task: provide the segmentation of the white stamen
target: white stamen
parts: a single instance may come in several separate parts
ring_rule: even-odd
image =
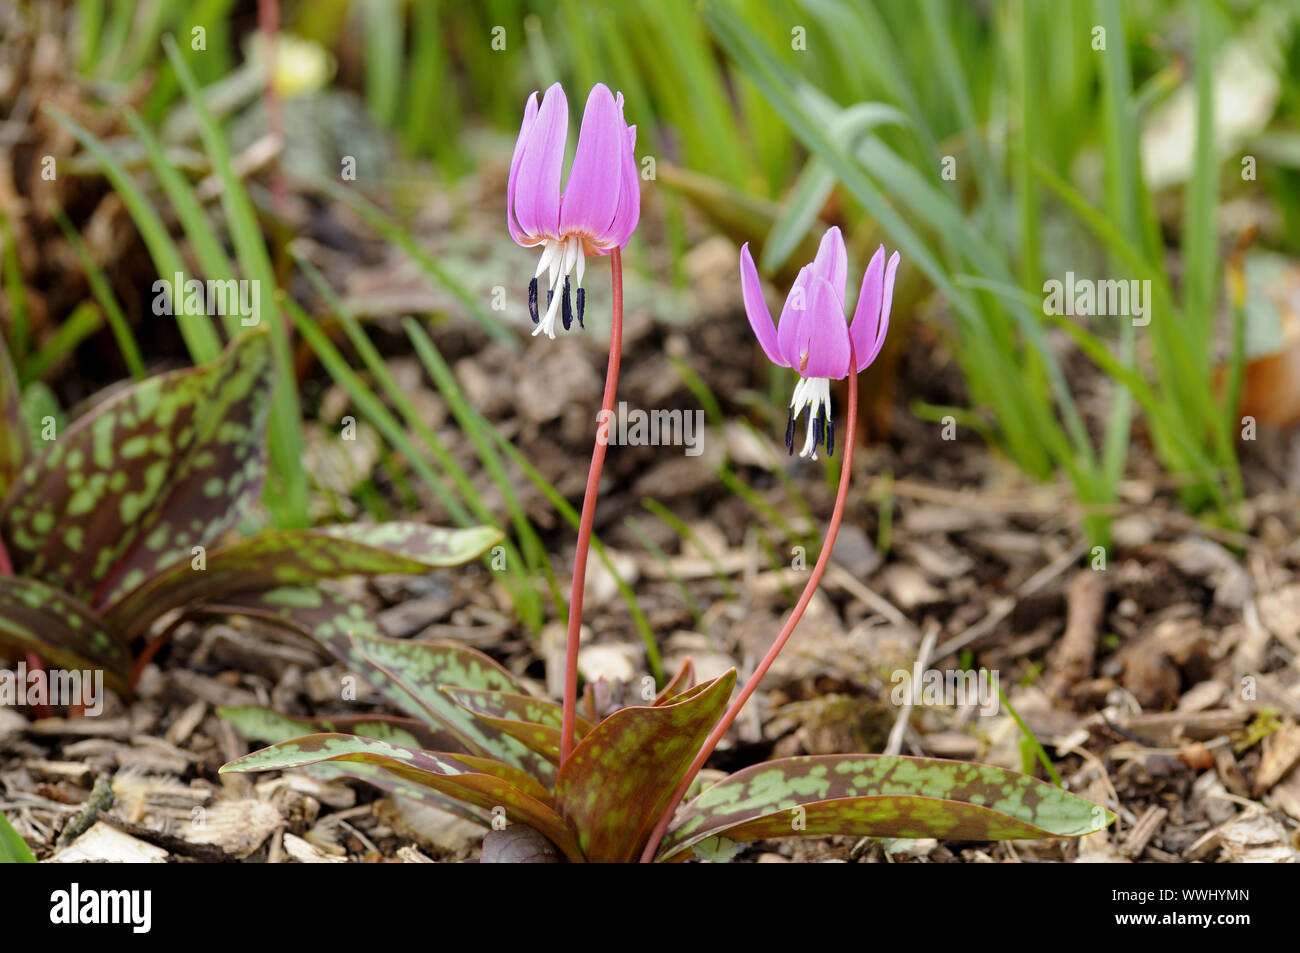
[[[827,424],[831,421],[830,381],[826,378],[801,378],[796,385],[790,406],[794,417],[797,421],[804,409],[808,409],[805,444],[800,452],[800,457],[809,457],[813,460],[817,460],[813,422],[819,415],[820,411],[824,406]]]
[[[551,266],[552,262],[556,255],[557,246],[554,242],[547,241],[543,243],[543,252],[536,270],[534,277],[538,279],[547,268]]]
[[[562,304],[561,299],[565,278],[576,271],[576,283],[581,288],[585,267],[585,257],[581,238],[576,235],[543,240],[543,250],[534,277],[539,279],[544,272],[548,272],[546,285],[552,297],[544,315],[533,332],[533,336],[543,333],[554,340],[554,320]]]

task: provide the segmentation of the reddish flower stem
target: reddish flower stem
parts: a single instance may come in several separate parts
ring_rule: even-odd
[[[833,510],[819,556],[801,596],[782,629],[753,673],[698,752],[696,757],[678,785],[645,846],[640,861],[644,863],[652,862],[677,807],[696,776],[740,712],[792,634],[818,586],[828,564],[843,517],[850,480],[856,429],[857,391],[857,374],[851,370],[848,376],[847,415],[839,486]],[[850,367],[856,366],[856,359],[850,343]]]
[[[613,412],[621,355],[623,298],[621,256],[620,248],[611,250],[612,311],[610,348],[603,400],[582,508],[575,554],[566,645],[565,679],[562,715],[561,764],[568,759],[573,747],[578,675],[578,656],[587,560],[598,492],[608,440],[608,420]]]

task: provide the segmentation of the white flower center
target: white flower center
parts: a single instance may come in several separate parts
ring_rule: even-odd
[[[547,239],[542,242],[543,250],[533,280],[539,280],[544,272],[548,272],[546,284],[548,301],[544,315],[538,323],[532,335],[544,333],[553,340],[555,336],[554,327],[555,319],[561,308],[566,278],[572,273],[576,273],[576,286],[581,289],[585,266],[585,257],[580,237],[574,235]]]
[[[801,378],[795,388],[790,407],[790,427],[787,437],[787,446],[793,451],[793,426],[806,407],[808,411],[806,438],[799,456],[817,460],[817,447],[824,443],[830,448],[832,444],[832,432],[830,393],[830,380],[826,378]]]

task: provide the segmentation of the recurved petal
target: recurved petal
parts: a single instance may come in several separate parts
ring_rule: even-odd
[[[562,165],[567,141],[568,123],[567,99],[560,83],[554,83],[545,93],[524,147],[518,170],[515,197],[513,205],[520,229],[528,235],[558,234],[559,226]]]
[[[810,305],[810,285],[813,273],[811,265],[805,265],[800,271],[784,303],[777,326],[777,346],[784,365],[798,369],[800,356],[797,344],[798,331],[808,313]]]
[[[740,263],[742,296],[746,314],[763,351],[769,360],[780,366],[789,366],[780,353],[777,343],[777,332],[764,297],[760,279],[746,242],[741,249]]]
[[[848,375],[850,364],[850,352],[848,328],[844,318],[841,299],[827,280],[818,276],[811,279],[809,312],[799,326],[796,341],[800,358],[796,368],[803,377],[841,379]]]
[[[638,174],[634,151],[636,135],[636,125],[627,128],[627,147],[622,156],[618,206],[609,231],[610,244],[621,248],[629,241],[639,222],[640,202],[640,179]]]
[[[829,282],[837,295],[842,307],[845,295],[847,276],[847,252],[840,229],[835,225],[825,232],[813,265],[813,273]]]
[[[900,260],[900,253],[896,250],[891,256],[886,266],[884,276],[880,319],[873,346],[865,360],[859,359],[857,368],[861,370],[874,361],[882,348],[887,335],[897,268]]]
[[[591,90],[585,108],[573,165],[564,191],[560,216],[561,231],[581,231],[597,237],[607,236],[619,202],[624,153],[627,145],[626,125],[613,95],[605,84],[597,84]]]
[[[881,244],[873,255],[865,272],[850,329],[858,370],[864,368],[870,360],[869,356],[875,344],[880,324],[880,314],[885,258],[885,247]]]
[[[512,157],[508,182],[507,210],[508,226],[511,236],[517,243],[525,244],[528,238],[518,224],[514,210],[517,182],[524,150],[538,113],[538,95],[535,90],[527,101],[523,119]]]

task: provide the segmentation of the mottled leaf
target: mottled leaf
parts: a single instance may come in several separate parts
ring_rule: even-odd
[[[206,365],[150,378],[103,402],[22,467],[5,501],[0,526],[18,572],[64,587],[79,598],[93,595],[92,605],[107,605],[160,569],[192,555],[192,546],[210,544],[235,523],[260,492],[265,470],[265,427],[271,387],[271,358],[264,329],[239,338],[220,358]]]
[[[61,591],[38,580],[21,577],[0,577],[0,644],[11,646],[23,652],[34,652],[52,666],[67,669],[103,669],[107,683],[116,691],[124,693],[133,665],[128,643],[116,631],[84,604]]]
[[[531,826],[552,841],[572,860],[583,859],[574,835],[551,806],[528,794],[500,776],[483,772],[481,761],[472,766],[454,755],[421,751],[371,739],[335,734],[319,734],[296,739],[254,752],[222,767],[221,773],[287,769],[321,762],[341,761],[373,764],[392,774],[489,811],[496,807],[502,807],[508,819]]]
[[[492,818],[488,811],[464,803],[424,785],[393,774],[376,764],[354,761],[324,761],[303,766],[299,770],[319,780],[328,782],[359,781],[388,795],[403,797],[450,813],[486,827],[490,827]]]
[[[485,654],[455,643],[383,639],[371,614],[354,600],[324,585],[314,587],[291,586],[251,593],[240,593],[222,601],[223,605],[264,618],[277,620],[314,639],[405,713],[451,733],[467,750],[513,763],[547,786],[553,782],[556,768],[547,759],[497,729],[474,718],[440,691],[440,686],[498,689],[523,694],[523,685]]]
[[[387,675],[417,702],[418,708],[406,710],[417,717],[427,717],[456,734],[471,750],[521,768],[544,785],[550,785],[555,777],[555,766],[545,757],[499,729],[471,715],[441,691],[444,687],[490,690],[526,694],[522,685],[507,671],[483,653],[459,644],[448,642],[420,642],[367,635],[359,632],[353,636],[356,646],[373,665]]]
[[[317,733],[354,734],[404,746],[459,754],[462,749],[448,733],[434,731],[422,722],[412,719],[364,715],[329,718],[299,718],[286,716],[264,707],[219,707],[218,714],[232,723],[245,738],[273,744]],[[400,795],[449,811],[474,822],[487,826],[491,819],[484,811],[463,804],[433,790],[393,775],[373,764],[335,761],[304,766],[301,770],[322,781],[359,780],[390,794]]]
[[[661,706],[669,702],[692,688],[694,684],[694,675],[693,664],[690,658],[686,658],[678,672],[652,702],[652,706]]]
[[[273,531],[209,552],[201,568],[188,558],[155,575],[104,611],[104,615],[130,637],[167,611],[203,599],[217,599],[235,592],[302,584],[353,575],[422,574],[430,570],[463,564],[481,555],[502,538],[495,528],[446,529],[410,522],[397,522],[374,525],[363,524],[297,531]]]
[[[557,765],[560,760],[560,746],[562,723],[562,709],[558,704],[531,696],[508,692],[442,687],[442,692],[480,721],[488,724],[517,740]],[[576,743],[592,729],[591,723],[579,717],[575,717],[574,735]]]
[[[22,394],[18,378],[13,367],[4,338],[0,333],[0,499],[4,496],[29,454],[28,434],[22,410]]]
[[[555,787],[555,806],[574,827],[586,857],[593,862],[629,862],[635,859],[699,748],[723,712],[735,683],[735,669],[689,692],[679,701],[659,707],[630,707],[615,712],[590,731],[559,770]]]
[[[218,714],[233,725],[247,739],[270,743],[277,743],[310,734],[333,733],[358,735],[408,747],[455,753],[463,751],[456,739],[447,732],[441,732],[416,719],[365,714],[361,715],[310,718],[287,716],[269,709],[255,706],[219,707]]]
[[[716,836],[733,841],[804,835],[842,835],[988,841],[1008,839],[1081,836],[1104,828],[1114,817],[1098,805],[1028,776],[987,765],[944,760],[880,755],[825,755],[780,759],[741,770],[707,789],[679,813],[662,843],[657,860],[679,859],[695,844]]]

